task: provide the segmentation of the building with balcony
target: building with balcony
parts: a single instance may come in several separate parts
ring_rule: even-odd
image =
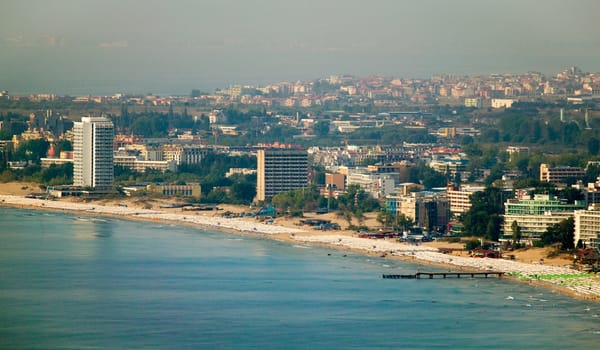
[[[551,167],[547,164],[543,163],[540,166],[540,181],[556,183],[564,183],[570,179],[573,180],[578,180],[583,179],[586,175],[585,171],[582,168],[578,167],[563,166]]]
[[[394,192],[396,182],[392,174],[384,173],[380,174],[371,172],[363,168],[359,169],[349,169],[349,171],[346,180],[346,186],[354,185],[358,186],[373,197],[377,199],[384,198],[388,195]]]
[[[74,134],[73,151],[73,182],[74,186],[91,187],[98,189],[107,189],[112,187],[114,178],[113,151],[113,139],[114,135],[113,124],[110,119],[103,117],[83,117],[80,122],[75,122],[73,130]]]
[[[270,147],[257,150],[257,190],[256,201],[263,201],[270,198],[277,194],[297,189],[305,189],[308,185],[308,154],[306,150],[297,148]]]
[[[201,185],[198,183],[189,183],[184,185],[166,184],[155,184],[147,185],[146,189],[150,192],[161,194],[167,196],[176,196],[201,198]]]
[[[135,172],[144,173],[147,169],[158,170],[162,172],[168,171],[177,172],[177,164],[173,161],[159,161],[143,160],[138,157],[134,155],[116,154],[114,157],[114,165],[123,167],[128,168]]]
[[[450,186],[447,190],[447,195],[450,208],[450,212],[454,215],[460,215],[468,211],[471,207],[471,200],[470,198],[473,193],[482,191],[486,188],[482,186],[476,186],[462,185],[464,186],[456,187]]]
[[[594,206],[586,210],[576,210],[574,213],[574,244],[576,247],[580,240],[587,247],[600,248],[600,206]]]
[[[212,152],[212,148],[207,147],[199,145],[170,144],[169,144],[162,145],[162,160],[169,161],[174,161],[177,166],[184,164],[199,164],[202,160],[208,153]]]
[[[563,220],[574,216],[574,211],[585,209],[585,201],[575,201],[572,205],[560,200],[549,194],[535,194],[533,199],[509,199],[504,204],[505,209],[503,230],[505,239],[512,236],[512,223],[516,221],[521,230],[522,237],[528,239],[537,239],[547,230],[548,226],[557,224]]]

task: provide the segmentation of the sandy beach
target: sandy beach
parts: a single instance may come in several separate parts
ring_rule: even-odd
[[[252,218],[223,218],[220,212],[208,211],[185,212],[180,209],[147,208],[130,200],[125,204],[107,201],[88,203],[71,201],[74,199],[55,201],[25,198],[21,192],[26,191],[25,185],[19,190],[0,192],[0,205],[16,207],[68,212],[83,215],[116,217],[118,218],[185,225],[206,229],[213,229],[237,234],[259,236],[298,244],[315,245],[402,260],[408,260],[418,263],[437,266],[448,270],[501,271],[514,280],[550,288],[579,298],[600,301],[600,278],[594,275],[580,272],[568,267],[568,260],[560,259],[544,259],[543,264],[536,255],[515,253],[519,257],[515,260],[467,257],[464,251],[448,254],[440,252],[439,247],[460,248],[461,244],[442,242],[416,245],[390,240],[359,238],[351,231],[323,231],[297,226],[296,220],[278,218],[273,224],[261,223]]]

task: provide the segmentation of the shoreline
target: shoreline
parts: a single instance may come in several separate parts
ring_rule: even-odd
[[[405,243],[354,237],[354,236],[301,229],[277,225],[269,225],[237,218],[226,218],[210,216],[195,212],[186,214],[174,213],[163,210],[158,210],[84,203],[79,203],[33,199],[10,195],[0,195],[0,206],[68,213],[76,215],[97,216],[154,223],[160,222],[207,230],[214,230],[230,234],[275,240],[287,243],[323,247],[329,249],[410,262],[425,266],[431,266],[444,269],[467,271],[482,271],[491,270],[505,272],[505,279],[553,291],[582,300],[600,302],[600,277],[563,267],[528,263],[499,259],[465,257],[440,253],[437,248],[425,245],[414,246]]]

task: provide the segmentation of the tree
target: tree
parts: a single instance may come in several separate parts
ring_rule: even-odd
[[[61,185],[68,184],[72,183],[73,165],[72,162],[60,165],[55,165],[53,164],[49,167],[41,170],[41,179],[43,183],[50,185]]]
[[[339,205],[352,213],[359,209],[363,212],[371,212],[375,210],[379,209],[380,205],[378,201],[367,193],[357,185],[350,185],[346,187],[346,192],[338,197],[337,201]]]
[[[560,197],[565,200],[568,204],[572,204],[577,200],[584,200],[585,196],[582,191],[576,188],[572,187],[567,187],[559,193]]]
[[[9,129],[1,129],[0,132],[0,140],[9,140],[11,139],[13,134],[11,132]]]
[[[595,137],[591,137],[593,138],[590,138],[587,145],[589,154],[595,156],[596,154],[597,156],[600,151],[600,140],[599,140]]]
[[[343,211],[343,216],[344,218],[347,222],[349,227],[352,226],[352,213],[350,211],[346,210]]]
[[[484,237],[488,239],[497,241],[499,237],[499,231],[502,224],[503,200],[501,189],[494,187],[486,187],[483,191],[477,192],[471,195],[471,208],[464,216],[463,220],[464,226],[464,231],[466,235],[480,237]]]
[[[330,122],[327,120],[317,122],[313,127],[313,130],[316,135],[321,136],[325,136],[329,134],[330,128]]]
[[[163,137],[167,135],[168,129],[168,116],[161,114],[153,113],[151,114],[147,114],[136,117],[134,121],[130,124],[130,128],[132,133],[146,137]]]
[[[513,244],[519,244],[522,237],[522,232],[521,228],[518,224],[516,220],[512,222],[511,226],[512,234]]]
[[[49,147],[49,142],[43,139],[36,139],[27,141],[20,144],[15,154],[15,158],[21,160],[31,160],[39,163],[40,158],[46,157],[47,152]]]
[[[574,221],[573,217],[563,220],[557,224],[548,227],[546,231],[541,235],[541,240],[544,245],[549,245],[555,243],[560,243],[562,250],[574,249]]]
[[[492,167],[490,171],[490,175],[487,177],[485,181],[486,185],[490,185],[494,183],[494,181],[501,179],[503,175],[503,168],[501,164],[497,164]]]
[[[561,246],[563,250],[574,249],[574,217],[569,218],[564,220],[559,223],[560,230]]]
[[[481,241],[478,239],[474,239],[467,241],[465,244],[465,249],[470,251],[471,250],[479,248],[481,248]]]
[[[246,181],[237,181],[231,186],[230,191],[230,195],[233,201],[246,204],[252,202],[256,194],[256,184]]]
[[[401,213],[397,215],[396,214],[395,220],[394,222],[395,226],[402,227],[404,231],[413,226],[414,222],[409,218],[408,217]]]
[[[489,219],[488,220],[486,227],[486,232],[484,237],[493,241],[498,241],[499,239],[501,227],[503,222],[503,218],[499,215],[491,215]]]
[[[271,200],[271,204],[281,211],[289,211],[314,210],[322,205],[321,199],[322,199],[316,186],[310,186],[308,189],[302,189],[292,190],[275,195]]]
[[[436,171],[427,165],[423,162],[419,162],[416,167],[411,167],[410,173],[409,182],[421,183],[426,189],[437,187],[443,187],[447,185],[448,179],[446,175]]]
[[[387,226],[388,221],[389,223],[388,219],[391,215],[391,213],[385,211],[381,211],[377,213],[376,221],[378,222],[383,226]]]
[[[56,146],[56,150],[55,150],[57,155],[60,154],[61,151],[72,151],[73,149],[72,144],[70,141],[66,140],[60,140],[55,144]]]

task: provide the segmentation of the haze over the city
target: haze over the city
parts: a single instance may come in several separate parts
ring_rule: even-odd
[[[440,1],[428,0],[409,1],[387,0],[309,0],[135,1],[4,0],[0,12],[0,89],[16,94],[47,92],[75,95],[125,93],[188,94],[194,87],[208,91],[234,84],[262,84],[287,80],[313,79],[330,75],[350,74],[360,76],[375,74],[408,77],[428,77],[434,74],[472,74],[540,72],[553,74],[567,66],[578,65],[585,71],[600,71],[600,25],[596,18],[600,10],[600,2],[594,0],[548,1],[518,0],[491,1],[471,0]]]

